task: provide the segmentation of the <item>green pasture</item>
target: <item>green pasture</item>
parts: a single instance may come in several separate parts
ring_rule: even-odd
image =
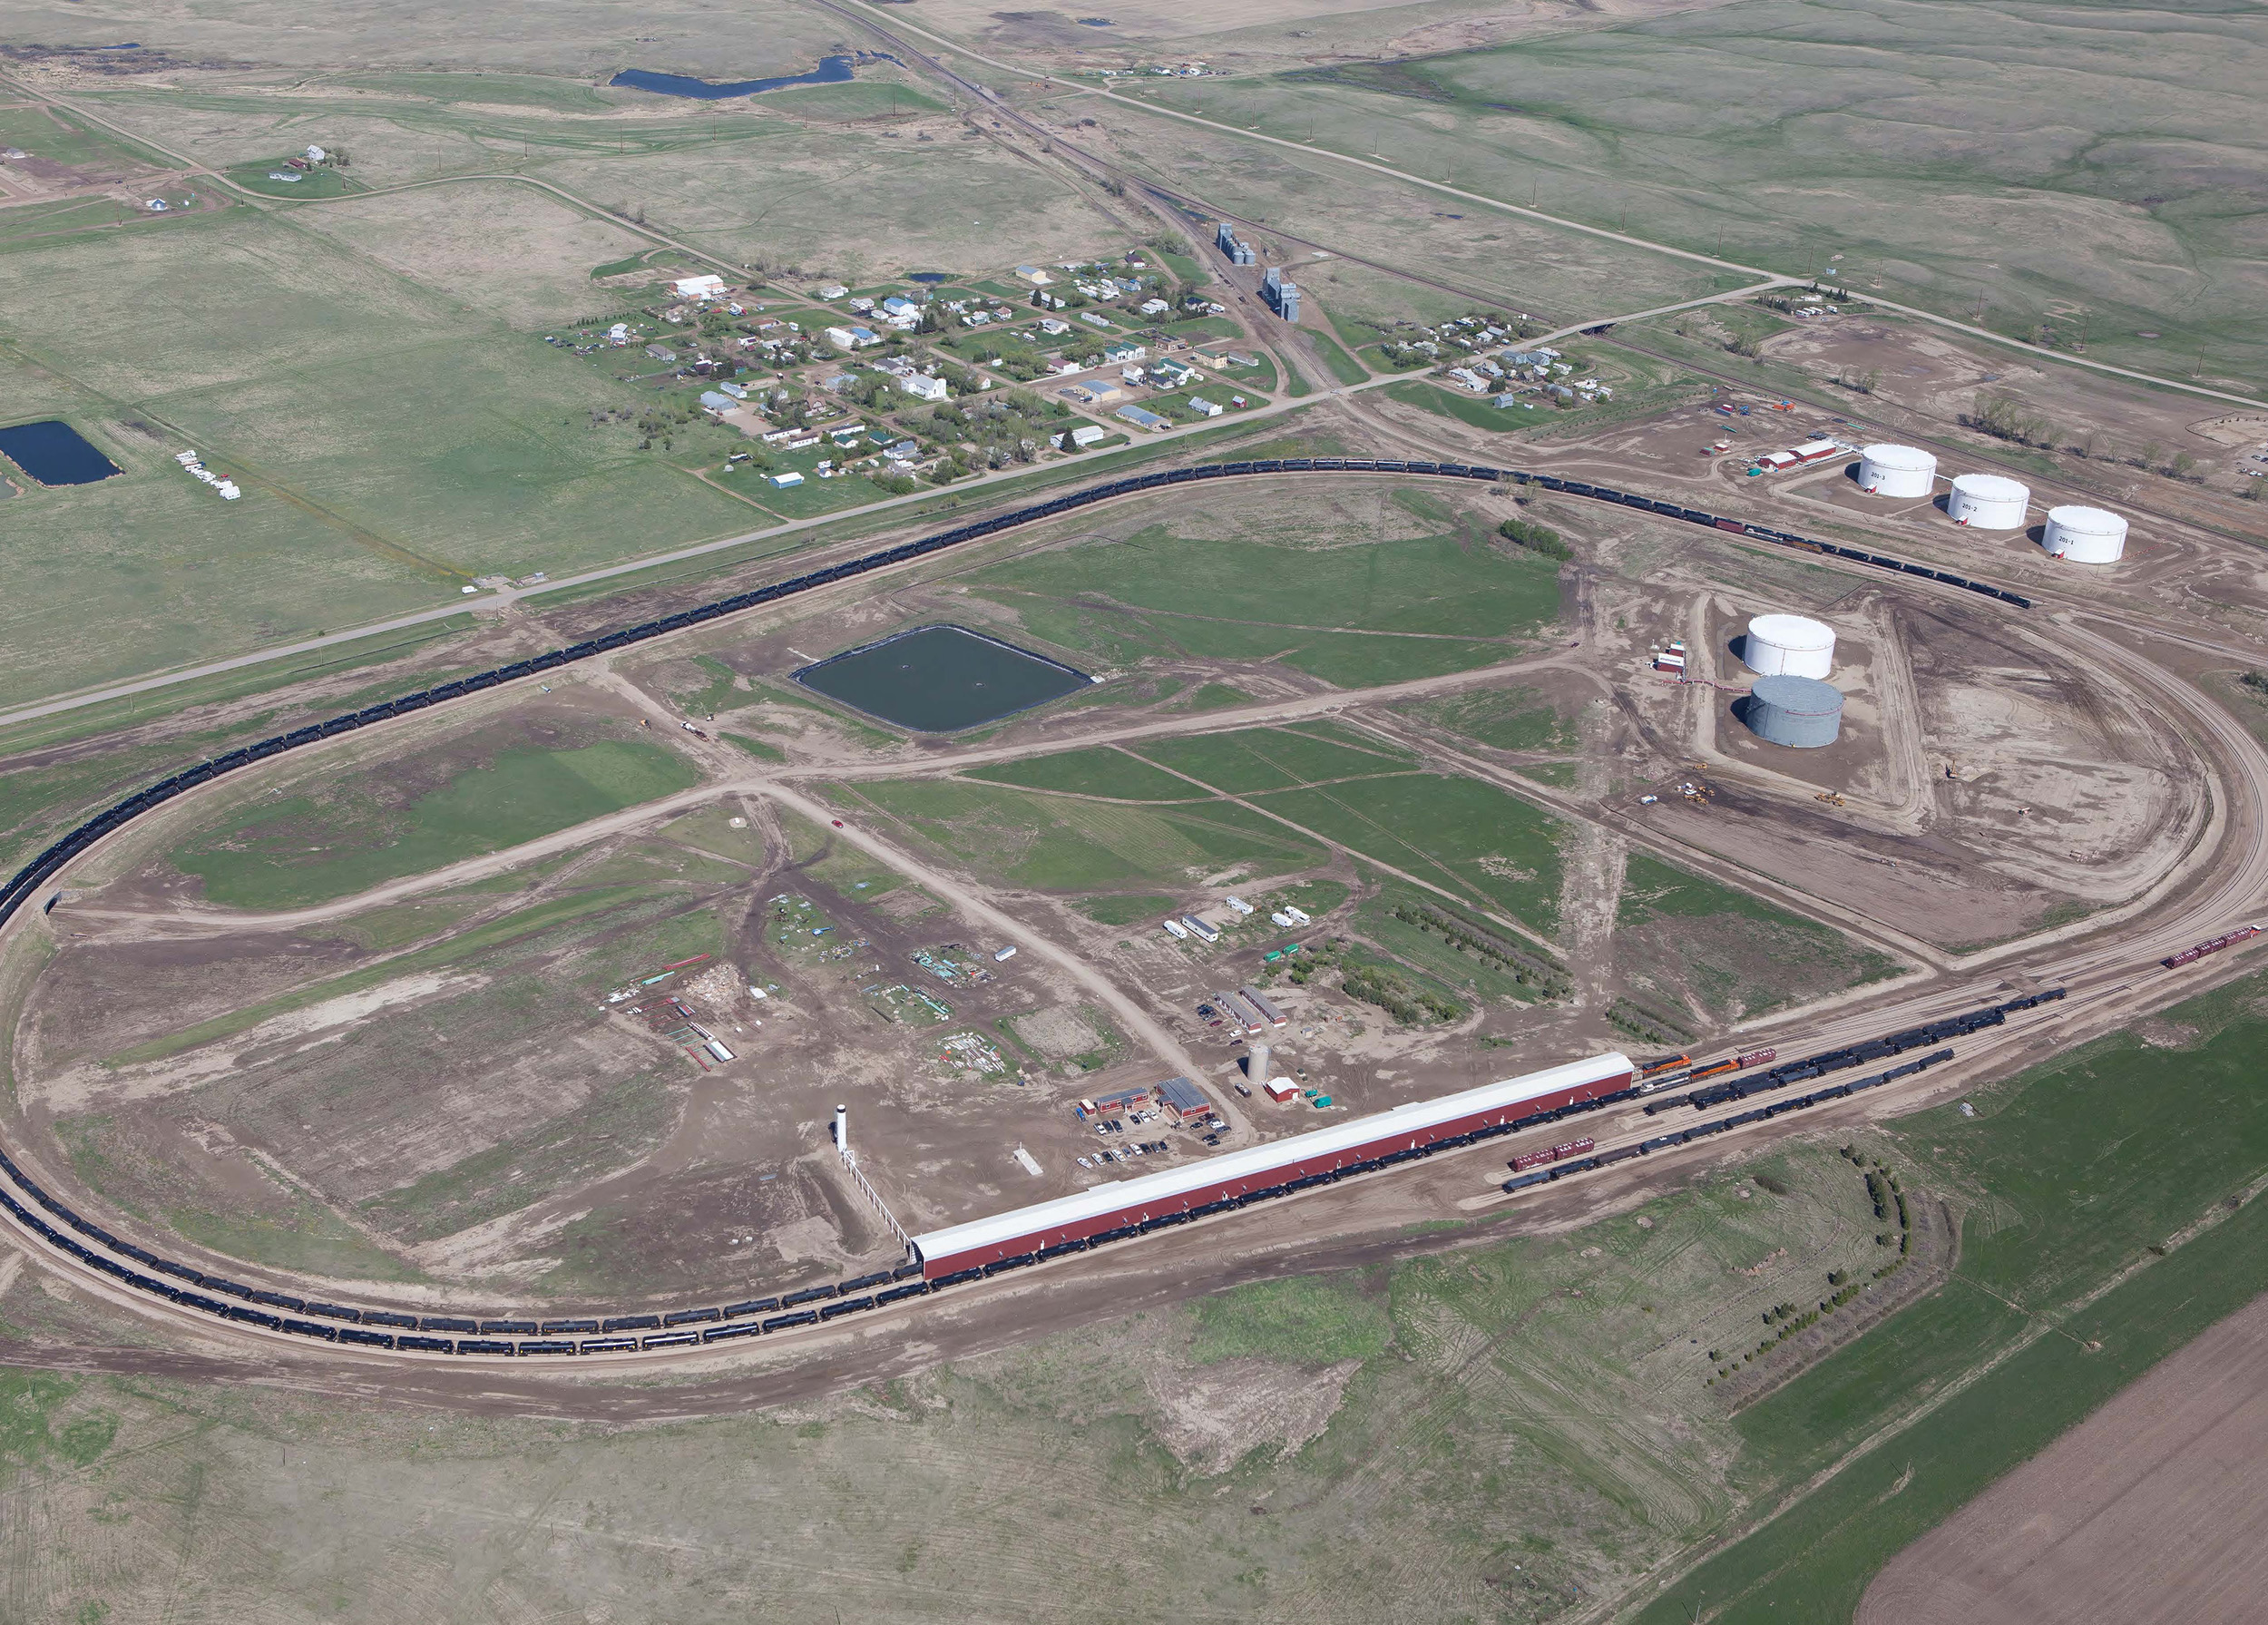
[[[22,583],[0,654],[0,701],[22,700],[435,604],[478,573],[553,573],[765,524],[762,514],[640,452],[629,428],[591,429],[587,409],[636,399],[562,353],[501,330],[323,235],[241,210],[181,221],[167,232],[72,239],[0,256],[0,309],[42,314],[0,319],[0,385],[22,408],[65,413],[125,471],[91,486],[35,489],[11,502],[0,554]],[[135,344],[122,347],[98,301],[42,301],[37,289],[96,274],[133,281],[145,323]],[[193,448],[246,493],[230,504],[181,473],[170,454]],[[81,636],[76,605],[98,603],[111,637]]]
[[[1568,832],[1564,825],[1525,801],[1475,780],[1421,772],[1256,796],[1257,804],[1301,827],[1474,902],[1495,908],[1546,937],[1556,934],[1561,884],[1560,844]]]
[[[15,147],[39,160],[84,170],[96,178],[150,170],[150,160],[138,147],[96,127],[68,112],[43,104],[20,103],[0,107],[0,147]]]
[[[1530,637],[1558,616],[1557,570],[1544,560],[1511,556],[1459,535],[1319,548],[1290,548],[1251,540],[1211,541],[1181,536],[1161,524],[1120,541],[1086,543],[991,567],[975,575],[977,590],[1013,611],[1031,635],[1092,659],[1129,666],[1153,653],[1236,661],[1278,661],[1343,687],[1357,687],[1484,665],[1514,653],[1510,641]],[[1098,598],[1114,601],[1133,613],[1101,609]]]
[[[1207,791],[1149,765],[1139,758],[1111,748],[1098,748],[972,768],[964,777],[1002,784],[1125,801],[1168,802],[1209,799]]]
[[[446,784],[396,809],[374,804],[367,788],[350,779],[317,798],[308,793],[257,804],[188,837],[170,857],[175,867],[203,881],[206,900],[227,906],[266,910],[305,906],[517,844],[688,788],[699,778],[682,758],[660,746],[635,740],[605,740],[572,749],[506,749],[454,774]]]
[[[1306,329],[1306,336],[1329,372],[1341,385],[1361,384],[1371,376],[1367,367],[1329,335],[1318,329]]]
[[[1311,729],[1299,725],[1174,739],[1133,741],[1128,749],[1149,760],[1228,794],[1246,794],[1321,782],[1408,772],[1414,759],[1406,752],[1389,745],[1344,741],[1330,737],[1333,726],[1324,722]]]
[[[1897,1121],[1890,1138],[1909,1199],[1932,1183],[1960,1192],[1966,1210],[1959,1278],[1743,1413],[1736,1422],[1752,1471],[1769,1483],[1794,1483],[1880,1432],[1852,1464],[1748,1537],[1705,1562],[1635,1618],[1667,1625],[1703,1602],[1725,1621],[1847,1618],[1869,1581],[1891,1557],[2207,1326],[2253,1298],[2268,1269],[2268,1203],[2226,1206],[2268,1170],[2268,1097],[2258,1087],[2257,1058],[2268,1038],[2259,975],[2169,1010],[2163,1020],[2198,1035],[2175,1051],[2122,1034],[1970,1093],[1974,1119],[1950,1104]],[[1926,1416],[1901,1424],[1916,1403],[2007,1354],[2027,1331],[2039,1336]]]
[[[1990,327],[2028,337],[2044,321],[2068,343],[2086,307],[2087,355],[2165,373],[2203,349],[2223,376],[2261,382],[2268,365],[2255,241],[2267,203],[2255,187],[2231,191],[2227,176],[2261,171],[2264,147],[2251,103],[2268,44],[2236,12],[2180,13],[2116,3],[2052,14],[1989,4],[1950,12],[1912,0],[1866,0],[1833,9],[1762,0],[1756,4],[1563,33],[1465,53],[1306,69],[1239,87],[1240,117],[1269,133],[1355,155],[1382,152],[1395,167],[1590,224],[1797,277],[1833,270],[1852,288],[1971,319],[1982,289]],[[1442,200],[1471,235],[1513,230],[1483,206]],[[1200,83],[1174,81],[1158,94],[1178,106],[1206,100]]]
[[[1897,962],[1854,941],[1838,930],[1645,854],[1633,852],[1628,859],[1614,940],[1617,966],[1637,992],[1658,995],[1648,1002],[1683,1012],[1689,999],[1725,1019],[1741,1019],[1894,974],[1901,968]]]
[[[280,158],[271,161],[256,161],[230,167],[226,172],[227,178],[240,188],[264,196],[292,200],[318,200],[336,198],[366,190],[346,171],[328,166],[293,171]],[[279,181],[274,176],[284,173],[298,175],[297,181]]]
[[[1178,903],[1174,897],[1157,894],[1105,894],[1079,900],[1075,905],[1079,912],[1100,924],[1120,926],[1131,925],[1172,912]]]
[[[1570,752],[1579,742],[1579,735],[1567,717],[1539,690],[1515,686],[1478,688],[1439,699],[1413,701],[1398,709],[1483,745],[1514,752]]]
[[[1192,876],[1246,861],[1277,869],[1305,868],[1324,861],[1324,852],[1271,820],[1233,805],[1212,803],[1188,808],[1110,805],[961,780],[892,780],[835,786],[829,793],[838,805],[873,810],[895,820],[932,847],[991,876],[1044,890],[1089,893],[1129,885],[1188,882]]]

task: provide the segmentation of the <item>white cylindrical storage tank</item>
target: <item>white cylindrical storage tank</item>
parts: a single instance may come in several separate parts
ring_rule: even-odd
[[[847,1128],[847,1106],[839,1103],[835,1109],[834,1128],[834,1136],[839,1153],[847,1153],[848,1149]]]
[[[1272,1055],[1271,1046],[1265,1043],[1250,1044],[1248,1054],[1248,1080],[1254,1086],[1263,1086],[1270,1081]]]
[[[1896,498],[1927,497],[1933,490],[1937,464],[1934,455],[1920,448],[1886,443],[1868,445],[1862,449],[1858,484],[1870,494]]]
[[[1832,669],[1835,635],[1832,628],[1806,617],[1770,612],[1750,620],[1743,648],[1743,660],[1751,670],[1764,676],[1786,674],[1823,680]]]
[[[2024,524],[2029,498],[2028,488],[2020,482],[2001,475],[1971,473],[1953,478],[1947,510],[1950,518],[1972,528],[2003,530],[2020,528]]]
[[[2110,563],[2122,558],[2129,524],[2124,517],[2104,510],[2068,504],[2049,509],[2042,538],[2046,553],[2069,562],[2084,563]]]

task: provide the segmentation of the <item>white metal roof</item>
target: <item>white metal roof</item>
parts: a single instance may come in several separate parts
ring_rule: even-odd
[[[926,1260],[943,1258],[1031,1233],[1155,1201],[1163,1212],[1176,1198],[1224,1182],[1260,1177],[1284,1165],[1378,1141],[1402,1130],[1428,1127],[1500,1107],[1515,1105],[1552,1092],[1632,1073],[1633,1063],[1620,1052],[1610,1052],[1453,1094],[1422,1101],[1158,1173],[1100,1184],[1082,1192],[916,1236],[912,1238]]]

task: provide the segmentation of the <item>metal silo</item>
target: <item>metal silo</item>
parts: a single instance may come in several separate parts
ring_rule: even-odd
[[[1832,628],[1811,618],[1782,613],[1767,613],[1751,619],[1743,645],[1743,661],[1752,670],[1764,676],[1788,674],[1814,679],[1825,679],[1832,668],[1835,635]]]
[[[1938,459],[1925,449],[1882,442],[1867,445],[1862,449],[1858,484],[1870,494],[1894,498],[1917,498],[1929,496],[1933,488]]]
[[[1991,474],[1965,474],[1953,478],[1946,509],[1950,518],[1972,528],[2003,530],[2019,528],[2024,524],[2029,498],[2028,488],[2021,482]]]
[[[1820,748],[1834,743],[1838,737],[1844,696],[1828,683],[1803,676],[1783,674],[1759,678],[1746,701],[1743,720],[1755,734],[1770,743],[1799,749]]]
[[[2117,562],[2123,555],[2128,525],[2124,516],[2089,506],[2068,504],[2056,506],[2048,510],[2043,538],[2045,552],[2071,563],[2101,564]]]

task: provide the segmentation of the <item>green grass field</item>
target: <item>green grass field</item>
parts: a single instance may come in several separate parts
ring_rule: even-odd
[[[635,740],[605,740],[572,749],[506,749],[487,752],[405,806],[373,800],[368,788],[352,783],[260,803],[249,817],[240,812],[191,837],[171,855],[174,866],[203,881],[206,899],[229,907],[285,909],[348,896],[392,878],[418,874],[520,843],[690,787],[699,777],[685,760],[663,747]]]
[[[1170,896],[1156,894],[1107,894],[1081,899],[1075,905],[1079,912],[1100,924],[1123,926],[1172,912],[1176,900]]]
[[[1370,375],[1368,368],[1326,333],[1310,329],[1307,336],[1327,369],[1339,383],[1349,385],[1364,382]]]
[[[42,105],[18,103],[0,107],[0,146],[19,148],[34,159],[82,170],[92,177],[131,175],[152,168],[142,151],[68,112]]]
[[[1754,1471],[1770,1483],[1794,1483],[1881,1428],[1892,1430],[1823,1488],[1698,1569],[1635,1617],[1649,1625],[1684,1620],[1705,1596],[1715,1618],[1736,1622],[1846,1617],[1872,1576],[1892,1556],[2206,1326],[2253,1297],[2268,1271],[2268,1204],[2223,1205],[2268,1170],[2268,1099],[2258,1088],[2257,1058],[2268,1034],[2258,975],[2167,1012],[2164,1021],[2199,1035],[2179,1051],[2122,1035],[1974,1092],[1975,1120],[1945,1106],[1897,1122],[1894,1160],[1967,1197],[1960,1278],[1741,1415],[1738,1424]],[[2009,1350],[2028,1328],[2046,1334],[1930,1415],[1901,1427],[1895,1421],[1918,1400]],[[2080,1301],[2130,1268],[2132,1277],[2082,1307]],[[2168,1249],[2167,1243],[2203,1220],[2208,1227]]]
[[[1561,882],[1559,847],[1566,827],[1530,804],[1478,781],[1432,774],[1406,773],[1318,788],[1277,791],[1255,798],[1258,804],[1300,827],[1481,905],[1495,907],[1547,937],[1556,932]]]
[[[1726,1020],[1742,1019],[1896,974],[1899,964],[1833,928],[1642,853],[1631,853],[1628,860],[1615,935],[1616,967],[1639,990],[1657,995],[1649,1002],[1673,1011],[1686,1010],[1689,999]]]
[[[1410,713],[1475,741],[1504,750],[1520,752],[1570,751],[1580,742],[1578,731],[1567,717],[1537,690],[1516,687],[1475,689],[1443,699],[1417,701],[1402,708]]]
[[[1412,379],[1385,387],[1384,393],[1393,400],[1491,432],[1508,433],[1530,429],[1563,416],[1546,400],[1540,399],[1533,412],[1518,406],[1499,408],[1490,398],[1444,387],[1428,380]]]
[[[1061,791],[1110,799],[1147,802],[1192,801],[1208,798],[1206,790],[1159,770],[1132,755],[1105,748],[1041,757],[970,770],[968,778],[1030,788]]]
[[[574,358],[426,289],[332,236],[242,210],[171,221],[163,232],[93,233],[0,254],[0,308],[28,308],[40,289],[96,274],[127,278],[143,289],[138,341],[123,347],[100,302],[64,302],[29,325],[0,321],[0,383],[15,410],[67,415],[125,472],[94,485],[34,490],[10,502],[0,556],[21,583],[0,641],[0,702],[14,702],[438,604],[477,574],[566,571],[680,541],[761,527],[763,514],[640,452],[627,426],[592,430],[586,408],[627,403],[632,396]],[[182,474],[170,454],[191,447],[245,490],[230,504]],[[111,637],[80,636],[78,616],[97,604]]]
[[[1014,611],[1031,635],[1088,658],[1129,666],[1154,653],[1243,661],[1276,661],[1342,687],[1353,688],[1473,668],[1504,657],[1558,617],[1557,568],[1531,556],[1512,557],[1460,534],[1319,548],[1245,539],[1204,542],[1156,524],[1121,542],[1088,543],[989,568],[973,578],[980,592]],[[1099,595],[1126,606],[1132,614],[1101,610],[1091,602]],[[1294,529],[1285,542],[1316,536],[1315,530]]]
[[[1323,724],[1246,730],[1173,739],[1137,740],[1129,749],[1149,760],[1224,792],[1239,795],[1322,782],[1408,771],[1414,759],[1396,747],[1379,743],[1355,743],[1330,736],[1345,731]]]
[[[1950,12],[1912,0],[1868,0],[1826,12],[1791,0],[1761,3],[1557,34],[1477,51],[1298,71],[1242,89],[1238,117],[1269,133],[1356,155],[1383,152],[1396,167],[1575,220],[1794,276],[1835,269],[1853,288],[1969,318],[1983,289],[1993,328],[2022,334],[2087,307],[2088,355],[2167,373],[2203,348],[2210,369],[2257,385],[2268,377],[2268,331],[2256,319],[2263,281],[2250,244],[2264,206],[2250,191],[2237,202],[2196,154],[2211,147],[2236,171],[2258,173],[2264,155],[2246,100],[2268,46],[2236,15],[2113,4],[2053,15],[1991,4]],[[1440,201],[1483,231],[1507,229],[1484,207]],[[1207,100],[1198,84],[1176,81],[1158,93],[1178,105]]]
[[[1193,872],[1249,861],[1279,870],[1308,867],[1324,861],[1325,853],[1272,821],[1237,807],[1215,802],[1184,809],[1112,805],[967,781],[896,780],[833,787],[836,804],[885,814],[934,847],[988,876],[1045,890],[1088,893],[1127,885],[1183,883]]]

